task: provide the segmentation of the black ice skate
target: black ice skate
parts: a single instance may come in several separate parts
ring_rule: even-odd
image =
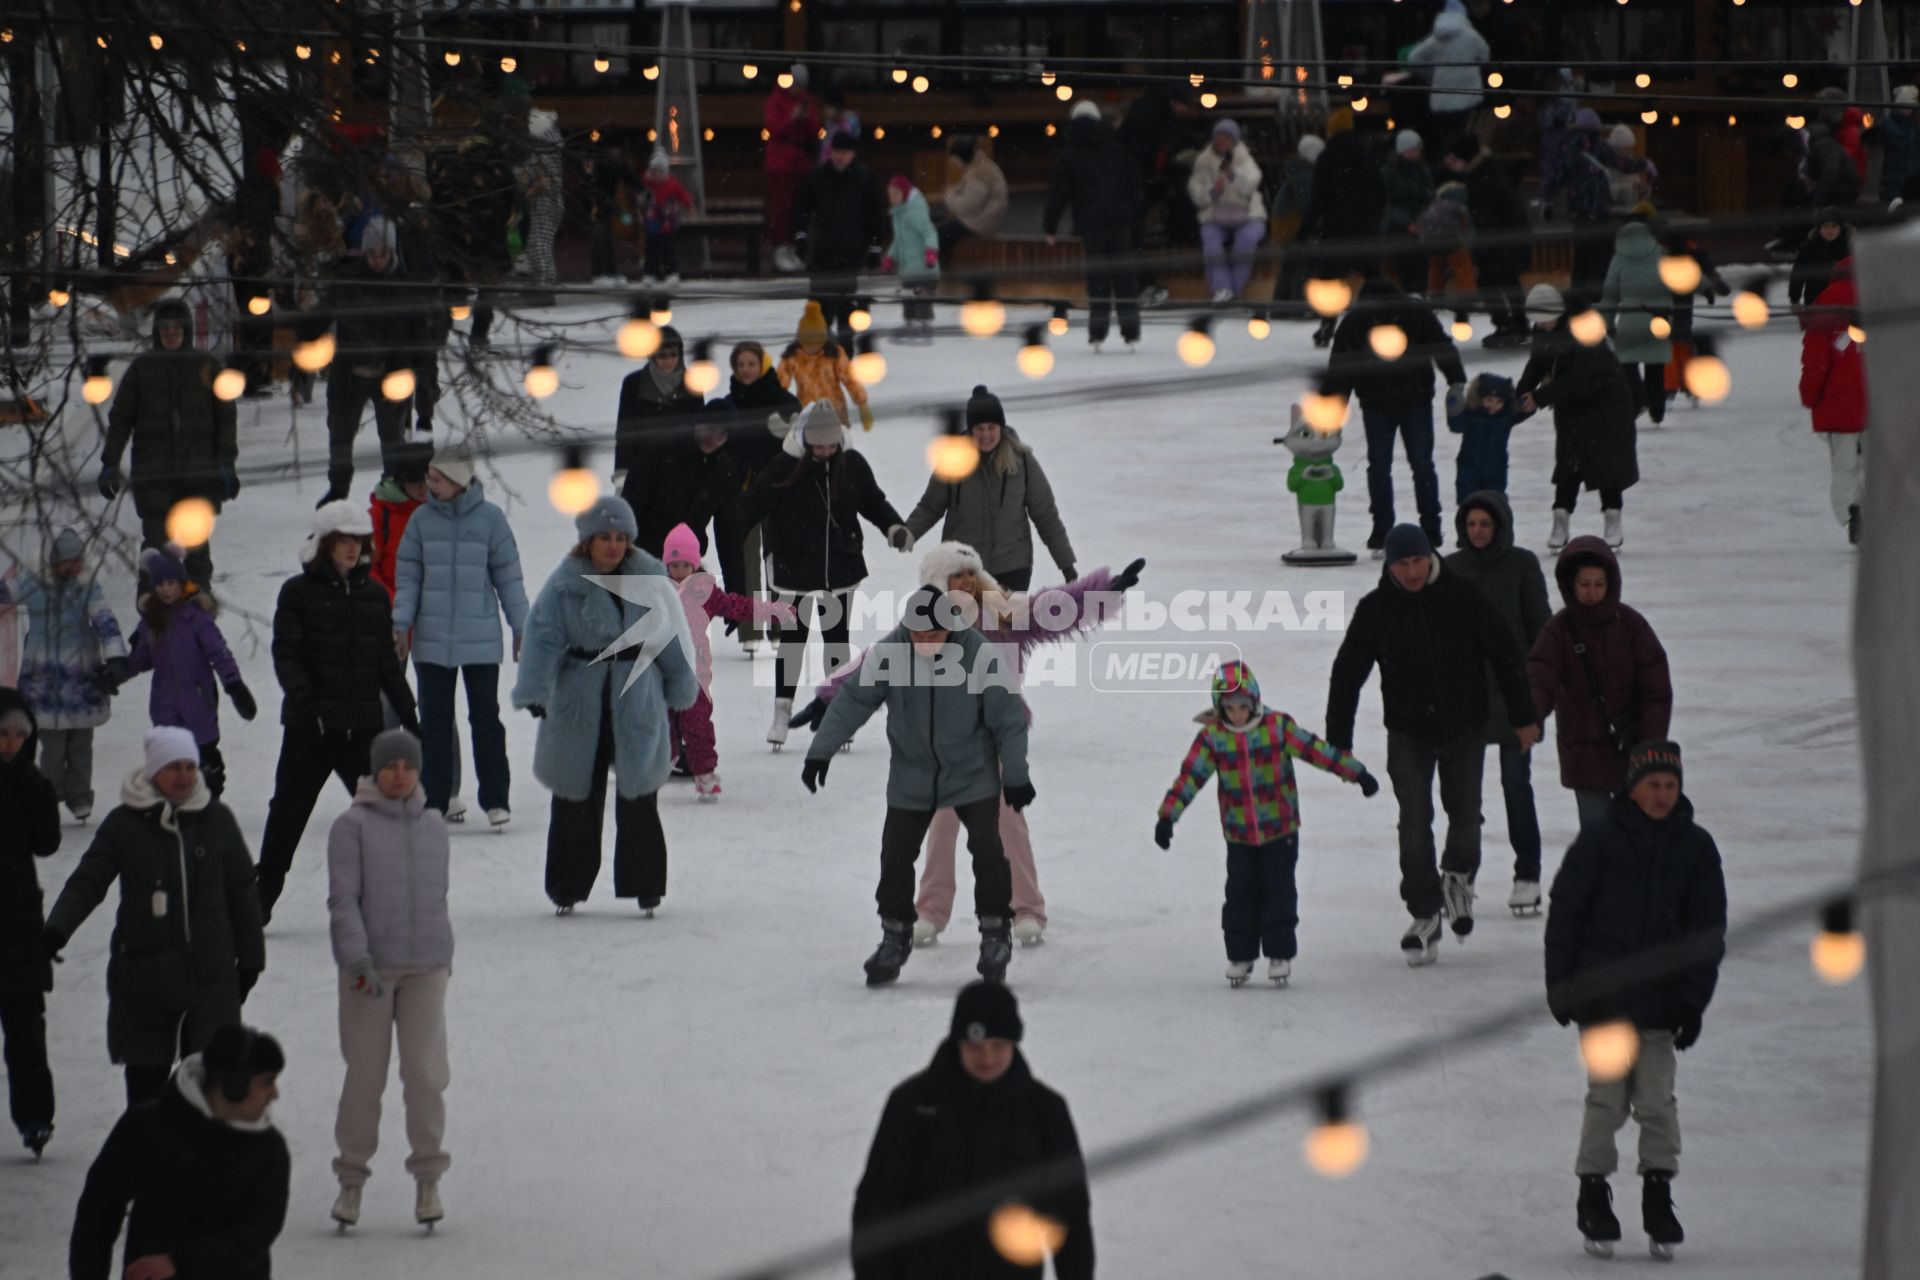
[[[987,982],[1002,983],[1012,955],[1011,933],[1008,922],[1001,917],[981,917],[980,923],[981,938],[977,971]]]
[[[889,984],[897,979],[912,950],[912,936],[909,927],[899,922],[883,920],[883,940],[865,963],[866,980],[869,987]]]
[[[1620,1223],[1613,1212],[1611,1190],[1604,1175],[1581,1175],[1577,1208],[1577,1224],[1584,1238],[1586,1251],[1597,1257],[1612,1258],[1615,1246],[1621,1235]]]
[[[1672,1172],[1651,1170],[1644,1178],[1642,1208],[1644,1229],[1649,1241],[1651,1256],[1662,1261],[1672,1261],[1675,1246],[1684,1241],[1684,1232],[1674,1212],[1671,1194]]]
[[[25,1146],[29,1149],[36,1161],[40,1159],[45,1148],[50,1140],[53,1130],[51,1125],[43,1125],[20,1130],[21,1136]]]
[[[1403,935],[1400,944],[1403,954],[1409,966],[1416,967],[1432,964],[1437,960],[1439,939],[1441,932],[1441,915],[1415,917]]]
[[[1442,885],[1446,911],[1453,933],[1463,941],[1472,932],[1474,924],[1473,913],[1474,889],[1466,874],[1455,872],[1444,872]]]

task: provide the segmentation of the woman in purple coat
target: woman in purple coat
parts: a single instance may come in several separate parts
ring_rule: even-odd
[[[179,726],[192,732],[199,748],[200,771],[212,796],[218,799],[225,786],[224,762],[219,749],[217,681],[244,720],[254,720],[258,705],[241,678],[239,668],[201,596],[187,597],[187,571],[183,559],[169,550],[148,550],[140,565],[152,588],[138,603],[142,620],[135,631],[127,664],[128,677],[152,671],[149,705],[150,721],[155,726]],[[109,674],[101,676],[110,692],[118,689]]]
[[[1535,641],[1527,663],[1534,706],[1541,718],[1558,713],[1557,743],[1562,785],[1574,792],[1582,826],[1606,814],[1609,799],[1627,784],[1627,751],[1637,742],[1668,739],[1673,699],[1666,654],[1647,619],[1621,601],[1621,577],[1616,557],[1601,538],[1585,535],[1570,542],[1555,562],[1554,575],[1566,606],[1550,619]]]

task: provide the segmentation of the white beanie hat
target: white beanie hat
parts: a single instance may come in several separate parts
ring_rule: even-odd
[[[790,419],[783,451],[793,457],[804,457],[807,447],[836,445],[846,448],[848,441],[848,434],[833,405],[826,400],[817,400],[802,409]]]
[[[1395,148],[1396,154],[1403,156],[1422,148],[1424,144],[1421,135],[1412,130],[1401,130],[1395,138]]]
[[[464,444],[446,446],[434,454],[429,465],[432,470],[437,470],[451,482],[464,489],[473,482],[475,469],[471,450]]]
[[[1550,284],[1538,283],[1529,290],[1525,299],[1525,312],[1530,317],[1540,319],[1557,318],[1565,312],[1565,301],[1560,291]]]
[[[1100,119],[1100,111],[1098,105],[1090,99],[1082,99],[1071,109],[1070,118],[1075,120],[1082,119]]]
[[[1896,87],[1893,92],[1893,100],[1896,105],[1912,106],[1920,103],[1920,87],[1909,84]]]
[[[330,534],[341,533],[369,540],[374,532],[368,510],[347,499],[341,499],[321,505],[314,513],[309,536],[303,544],[300,557],[302,564],[311,563],[318,555],[321,542]]]
[[[181,760],[191,760],[197,765],[200,761],[200,752],[195,738],[191,730],[175,726],[157,726],[150,729],[144,739],[144,777],[150,781],[167,766]]]
[[[1316,161],[1325,150],[1327,145],[1324,139],[1314,134],[1309,134],[1302,135],[1297,144],[1297,154],[1310,163]]]
[[[377,214],[367,220],[362,232],[361,243],[362,253],[378,249],[385,251],[389,256],[397,255],[398,247],[397,227],[383,215]]]
[[[1609,145],[1618,150],[1630,150],[1638,147],[1637,139],[1632,129],[1623,123],[1618,123],[1609,131],[1608,138]]]

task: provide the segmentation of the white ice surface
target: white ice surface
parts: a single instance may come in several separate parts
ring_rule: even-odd
[[[344,1240],[331,1231],[331,1120],[341,1077],[325,908],[324,836],[345,795],[324,793],[268,937],[269,968],[246,1013],[284,1039],[291,1060],[275,1115],[295,1154],[291,1213],[274,1257],[279,1275],[692,1276],[723,1273],[842,1229],[885,1091],[926,1062],[974,965],[968,873],[948,939],[913,957],[896,989],[867,991],[858,965],[877,937],[873,897],[886,758],[877,720],[811,799],[798,784],[805,735],[768,754],[769,660],[752,665],[715,632],[724,801],[704,806],[678,781],[661,798],[672,854],[671,892],[654,922],[610,897],[610,870],[577,916],[557,921],[541,892],[546,799],[531,773],[533,723],[509,714],[516,819],[502,835],[471,824],[456,833],[447,1222],[428,1240],[411,1224],[397,1081],[361,1228]],[[1547,1018],[1497,1048],[1438,1048],[1457,1021],[1541,992],[1541,923],[1504,914],[1509,865],[1495,761],[1489,756],[1481,927],[1420,972],[1400,961],[1394,805],[1302,769],[1301,950],[1290,989],[1227,988],[1218,924],[1223,857],[1211,788],[1182,822],[1170,854],[1152,846],[1153,811],[1190,739],[1197,696],[1122,696],[1088,689],[1034,689],[1032,832],[1052,920],[1046,944],[1014,957],[1034,1071],[1070,1099],[1084,1145],[1095,1150],[1227,1099],[1316,1073],[1411,1036],[1437,1042],[1424,1068],[1363,1089],[1355,1102],[1374,1139],[1371,1160],[1348,1182],[1323,1181],[1300,1160],[1303,1114],[1094,1186],[1096,1240],[1104,1276],[1562,1277],[1602,1273],[1578,1248],[1571,1168],[1584,1085],[1571,1036]],[[1825,455],[1796,399],[1798,337],[1788,324],[1732,346],[1733,397],[1640,432],[1642,483],[1627,495],[1624,587],[1669,649],[1690,795],[1724,852],[1734,920],[1850,872],[1861,808],[1847,638],[1854,556],[1828,512]],[[1089,355],[1077,327],[1049,380],[1029,385],[1013,370],[1013,337],[887,350],[892,375],[875,392],[879,427],[855,440],[903,513],[922,489],[930,419],[903,411],[990,383],[1046,464],[1084,568],[1147,556],[1144,589],[1162,601],[1176,589],[1368,591],[1379,568],[1287,569],[1277,558],[1298,541],[1282,448],[1286,404],[1319,362],[1302,324],[1280,324],[1264,345],[1226,323],[1212,374],[1267,373],[1207,390],[1173,356],[1174,322],[1160,318],[1136,357]],[[1675,1195],[1690,1238],[1678,1265],[1697,1280],[1840,1276],[1858,1266],[1871,1037],[1863,988],[1825,989],[1810,976],[1802,928],[1730,956],[1699,1047],[1683,1057],[1678,1090],[1687,1150]],[[0,1277],[59,1274],[76,1194],[122,1098],[103,1043],[107,905],[72,939],[48,1016],[61,1111],[45,1164],[0,1158]],[[215,536],[226,633],[263,708],[252,726],[223,707],[232,806],[251,841],[262,830],[279,736],[265,625],[319,489],[313,478],[249,484]],[[1321,729],[1336,633],[1235,634],[1275,705]],[[543,496],[551,461],[533,454],[502,463],[531,593],[573,540]],[[1553,434],[1544,417],[1514,432],[1511,491],[1524,543],[1539,549],[1546,531]],[[568,425],[607,427],[624,361],[570,356],[553,409]],[[785,343],[794,305],[681,301],[680,329]],[[139,754],[144,680],[123,692],[97,746],[101,813]],[[1551,867],[1575,829],[1548,747],[1535,774]],[[1338,536],[1354,547],[1366,537],[1364,447],[1354,414]],[[284,449],[290,411],[281,399],[242,407],[242,446],[254,458]],[[1642,1258],[1630,1125],[1617,1190],[1629,1270]],[[873,587],[909,588],[914,565],[868,532]],[[1384,776],[1384,738],[1373,686],[1362,702],[1357,751]],[[50,902],[89,838],[72,825],[40,876]],[[299,447],[310,462],[325,451],[322,407],[299,412]],[[1440,419],[1438,454],[1450,534],[1453,440]],[[1127,391],[1083,404],[1027,400],[1120,383]],[[1467,365],[1518,374],[1520,355],[1486,357],[1473,343]],[[1575,531],[1599,532],[1598,504],[1587,494]]]

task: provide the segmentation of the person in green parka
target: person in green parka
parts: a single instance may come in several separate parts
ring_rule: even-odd
[[[1634,398],[1635,416],[1644,410],[1656,425],[1663,421],[1665,412],[1665,369],[1672,359],[1671,319],[1676,299],[1660,277],[1661,245],[1646,221],[1636,220],[1623,225],[1615,236],[1615,252],[1603,285],[1602,304],[1614,341],[1615,353],[1626,374]]]
[[[887,187],[892,227],[892,245],[882,264],[882,271],[897,271],[900,283],[908,295],[903,304],[904,329],[900,340],[924,343],[932,342],[933,307],[929,299],[938,287],[940,276],[938,235],[925,197],[905,174],[899,174],[890,179]]]

